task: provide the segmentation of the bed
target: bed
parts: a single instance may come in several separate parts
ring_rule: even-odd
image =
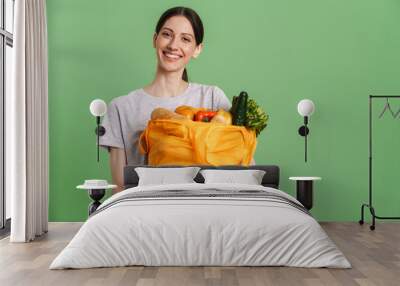
[[[343,254],[311,215],[299,202],[289,195],[279,190],[279,167],[270,165],[244,167],[240,166],[224,166],[220,167],[200,166],[203,170],[207,169],[230,170],[246,170],[253,169],[266,171],[260,185],[205,183],[203,177],[200,173],[195,177],[195,183],[179,184],[163,184],[147,186],[138,186],[139,178],[135,168],[141,166],[126,166],[124,172],[125,190],[107,199],[94,214],[90,216],[72,240],[52,262],[49,269],[109,267],[136,265],[153,266],[276,266],[350,268],[350,264]]]

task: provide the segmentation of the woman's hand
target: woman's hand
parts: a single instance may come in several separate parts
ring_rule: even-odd
[[[123,176],[123,172],[125,164],[125,156],[124,149],[114,147],[110,147],[110,151],[109,152],[110,156],[109,161],[111,172],[113,184],[117,184],[117,188],[113,189],[113,194],[117,193],[118,192],[123,191],[124,187]]]

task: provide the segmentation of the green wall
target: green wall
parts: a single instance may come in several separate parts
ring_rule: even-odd
[[[220,86],[230,98],[244,89],[270,113],[270,124],[259,138],[255,159],[258,164],[278,164],[281,168],[281,189],[294,195],[294,183],[288,180],[289,176],[307,175],[320,176],[324,179],[316,183],[313,214],[321,221],[358,221],[360,202],[367,200],[368,174],[368,94],[400,94],[400,2],[396,0],[312,0],[296,1],[290,0],[270,1],[165,1],[47,0],[49,55],[50,177],[50,221],[81,221],[86,219],[89,199],[85,192],[74,188],[86,178],[110,178],[107,152],[101,151],[101,162],[97,164],[94,132],[95,122],[88,109],[89,103],[97,97],[107,101],[148,84],[153,78],[156,62],[151,40],[156,22],[163,11],[172,6],[182,5],[194,8],[202,17],[205,27],[205,48],[201,56],[190,64],[188,70],[191,81]],[[400,191],[396,189],[400,158],[399,120],[386,118],[376,121],[375,146],[375,199],[379,215],[400,215]],[[302,121],[296,110],[297,102],[304,98],[312,98],[317,108],[310,121],[311,133],[309,139],[309,163],[304,162],[304,141],[296,132]],[[384,104],[378,104],[374,110],[376,118]],[[391,102],[395,108],[400,108],[400,100]]]

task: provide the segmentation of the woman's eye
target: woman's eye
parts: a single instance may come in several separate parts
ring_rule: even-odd
[[[162,35],[168,37],[170,36],[170,33],[164,32],[163,31]]]
[[[186,42],[190,42],[190,39],[188,38],[184,38],[182,39]]]

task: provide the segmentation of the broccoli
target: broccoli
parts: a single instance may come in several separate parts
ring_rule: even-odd
[[[258,105],[255,101],[255,100],[249,98],[248,100],[246,116],[247,116],[246,126],[251,129],[252,129],[256,132],[256,136],[258,136],[263,129],[267,126],[267,124],[269,117]]]

